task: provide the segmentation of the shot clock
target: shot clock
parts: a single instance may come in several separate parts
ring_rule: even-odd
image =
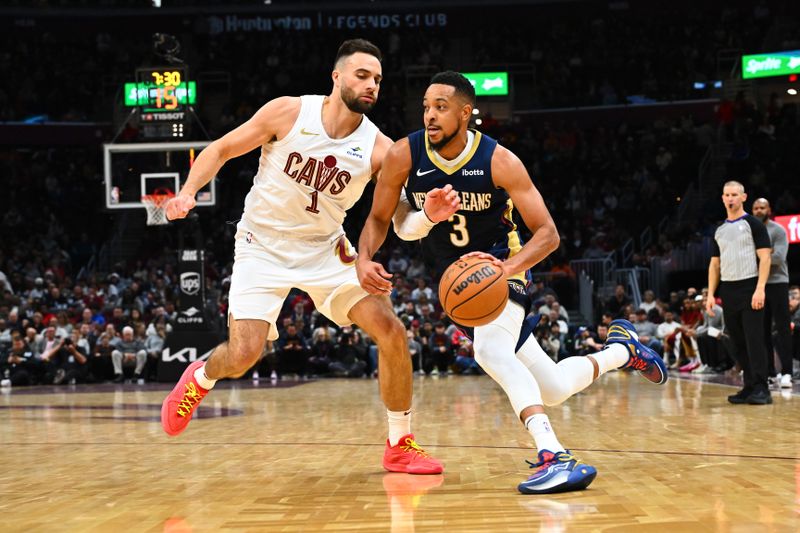
[[[144,125],[143,132],[145,137],[156,138],[172,137],[183,138],[187,124],[187,106],[196,104],[196,82],[188,80],[188,72],[185,66],[169,66],[140,68],[136,70],[136,82],[124,84],[124,102],[126,107],[138,109],[140,120]]]
[[[151,112],[182,111],[187,104],[193,105],[196,101],[196,82],[188,80],[186,68],[165,67],[163,68],[141,68],[136,70],[136,83],[126,83],[124,89],[126,107],[139,107],[142,113]]]

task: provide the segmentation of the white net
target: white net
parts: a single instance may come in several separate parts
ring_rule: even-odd
[[[146,195],[142,197],[142,202],[146,209],[147,213],[147,225],[151,226],[156,225],[165,225],[169,222],[166,216],[166,204],[174,195],[162,194],[153,194],[151,195]]]

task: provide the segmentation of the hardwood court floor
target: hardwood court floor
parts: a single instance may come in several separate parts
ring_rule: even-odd
[[[413,426],[420,442],[447,464],[444,476],[411,476],[385,473],[380,466],[386,420],[374,380],[323,380],[277,387],[244,383],[217,387],[199,408],[202,415],[178,438],[167,438],[157,421],[166,386],[110,386],[19,389],[0,395],[0,531],[140,531],[182,533],[205,531],[606,531],[691,531],[764,532],[800,530],[800,396],[774,394],[774,406],[731,406],[724,398],[736,389],[720,385],[674,379],[659,388],[634,375],[614,372],[565,404],[548,410],[561,441],[600,473],[587,491],[549,496],[518,495],[515,485],[526,477],[529,440],[499,388],[488,377],[415,378],[416,404]]]

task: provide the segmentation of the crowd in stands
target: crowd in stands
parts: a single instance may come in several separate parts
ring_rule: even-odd
[[[3,299],[0,303],[0,372],[3,386],[34,384],[57,384],[131,380],[138,383],[153,379],[166,336],[174,328],[177,279],[174,265],[167,263],[139,263],[106,276],[74,280],[62,271],[31,261],[21,265],[8,258],[2,264]],[[601,351],[612,319],[625,317],[633,323],[643,343],[660,353],[671,368],[681,372],[722,373],[734,367],[736,360],[725,330],[721,306],[715,304],[713,317],[705,312],[705,289],[672,292],[663,301],[647,290],[638,309],[621,284],[603,305],[602,319],[595,327],[572,323],[556,292],[539,278],[531,287],[532,305],[530,313],[542,316],[534,333],[541,346],[555,360]],[[286,377],[365,377],[377,375],[377,348],[367,335],[355,327],[337,327],[320,315],[306,294],[294,290],[287,299],[279,319],[279,340],[267,344],[262,360],[247,374],[278,379]],[[473,374],[482,372],[474,360],[470,339],[445,316],[437,301],[437,292],[419,262],[394,249],[385,265],[395,274],[391,297],[397,314],[407,329],[409,350],[415,372],[427,374]],[[795,355],[800,347],[800,287],[792,286],[790,297]],[[209,302],[222,320],[227,310],[227,279],[223,279],[222,290],[209,290]]]

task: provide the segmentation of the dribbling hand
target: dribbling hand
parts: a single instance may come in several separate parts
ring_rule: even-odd
[[[448,184],[441,188],[437,188],[433,189],[427,193],[424,203],[423,208],[426,215],[431,221],[437,223],[447,220],[455,214],[460,208],[461,205],[459,193],[453,189],[452,185]]]
[[[356,262],[356,266],[359,282],[364,290],[373,295],[387,295],[392,291],[391,274],[387,272],[381,264],[373,261],[364,260]]]
[[[169,200],[166,205],[166,216],[168,220],[182,219],[186,217],[191,209],[195,208],[196,201],[193,195],[185,194],[182,193],[177,196]]]
[[[488,253],[479,251],[474,251],[468,253],[461,256],[461,258],[473,257],[490,261],[492,264],[501,269],[506,277],[509,277],[514,274],[514,272],[510,272],[507,267],[504,261],[501,260]]]

